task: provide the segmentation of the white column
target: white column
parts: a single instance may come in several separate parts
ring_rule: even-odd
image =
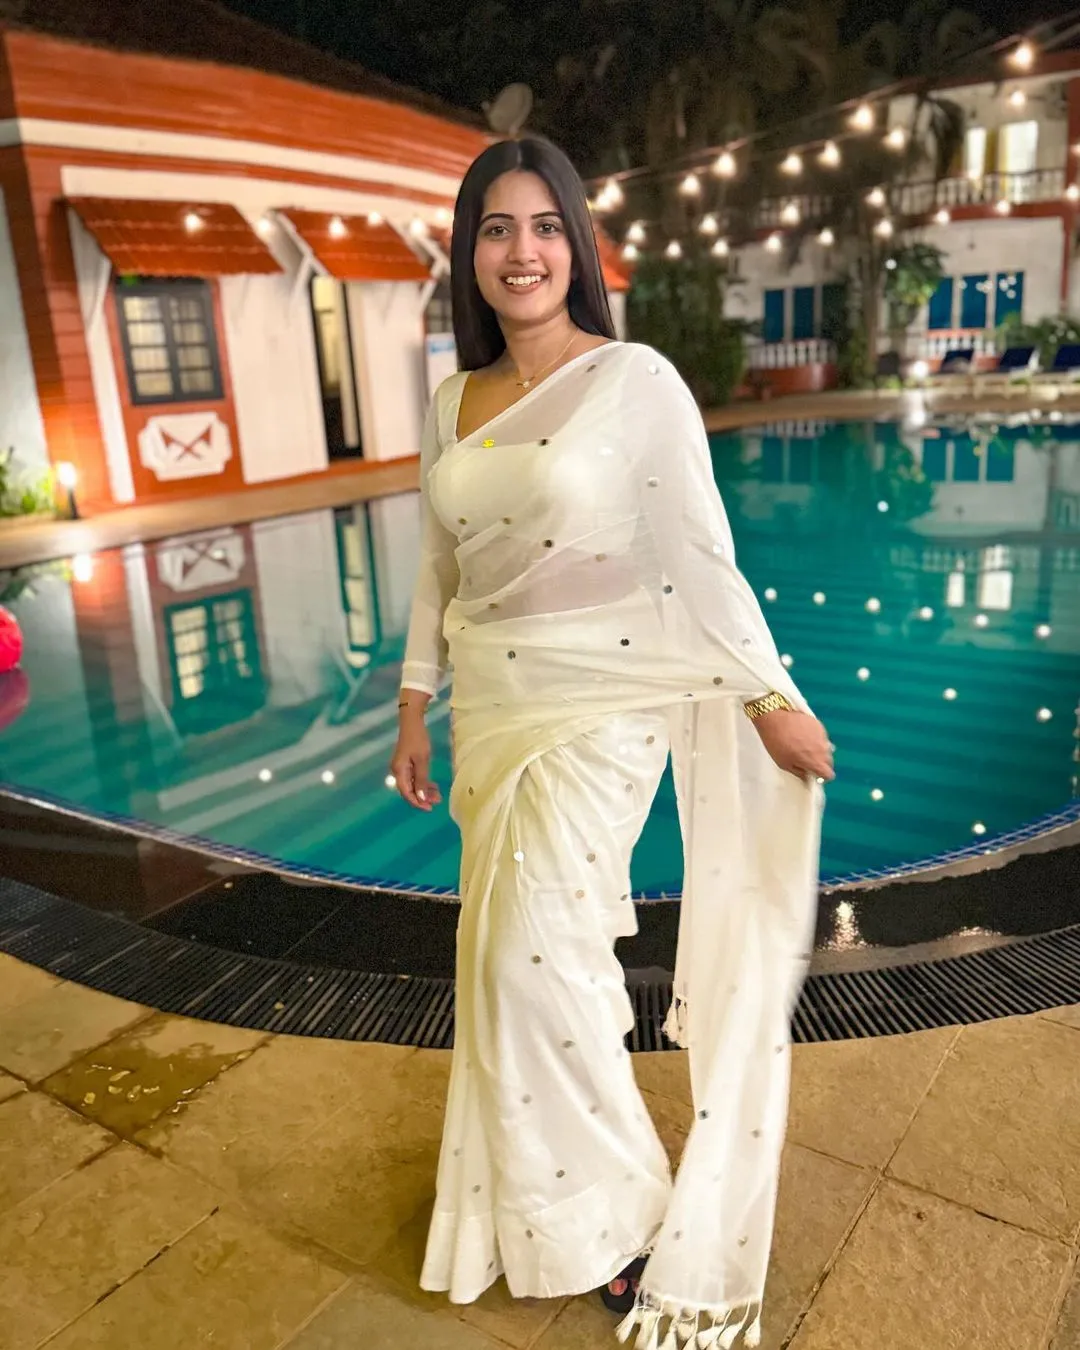
[[[0,454],[13,447],[20,465],[47,465],[48,459],[45,436],[24,315],[3,196],[0,191]]]
[[[364,457],[369,460],[385,460],[418,454],[426,396],[422,285],[411,282],[364,282],[346,286],[359,394]]]
[[[627,331],[626,322],[626,306],[627,296],[625,292],[609,291],[608,296],[615,327],[616,335],[620,340],[625,340]]]

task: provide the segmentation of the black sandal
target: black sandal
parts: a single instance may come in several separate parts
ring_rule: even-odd
[[[602,1302],[609,1311],[625,1316],[634,1306],[638,1291],[638,1283],[647,1263],[647,1257],[637,1257],[623,1271],[599,1291]],[[611,1285],[623,1283],[625,1288],[619,1293],[613,1292]]]

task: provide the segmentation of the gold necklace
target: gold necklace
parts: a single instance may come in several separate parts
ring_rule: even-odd
[[[566,345],[552,360],[529,377],[515,379],[516,387],[526,390],[530,389],[540,376],[544,374],[561,360],[570,349],[579,334],[575,331]],[[514,362],[515,373],[520,377],[520,371]]]

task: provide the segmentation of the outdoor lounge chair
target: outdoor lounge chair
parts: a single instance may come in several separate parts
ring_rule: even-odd
[[[1008,347],[999,357],[997,364],[993,370],[976,374],[974,381],[974,391],[979,392],[1019,388],[1021,383],[1031,377],[1037,368],[1038,363],[1037,350],[1033,345]]]
[[[1080,379],[1080,344],[1068,343],[1059,347],[1049,368],[1033,376],[1033,385],[1045,390],[1048,386],[1058,388],[1074,385]]]
[[[975,358],[975,352],[973,347],[950,349],[945,353],[938,370],[930,375],[926,382],[927,387],[933,389],[949,389],[958,392],[972,378]]]

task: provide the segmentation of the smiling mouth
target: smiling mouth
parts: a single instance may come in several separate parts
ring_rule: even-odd
[[[539,274],[511,274],[502,277],[503,283],[511,289],[518,292],[526,292],[534,289],[546,280],[546,276]]]

